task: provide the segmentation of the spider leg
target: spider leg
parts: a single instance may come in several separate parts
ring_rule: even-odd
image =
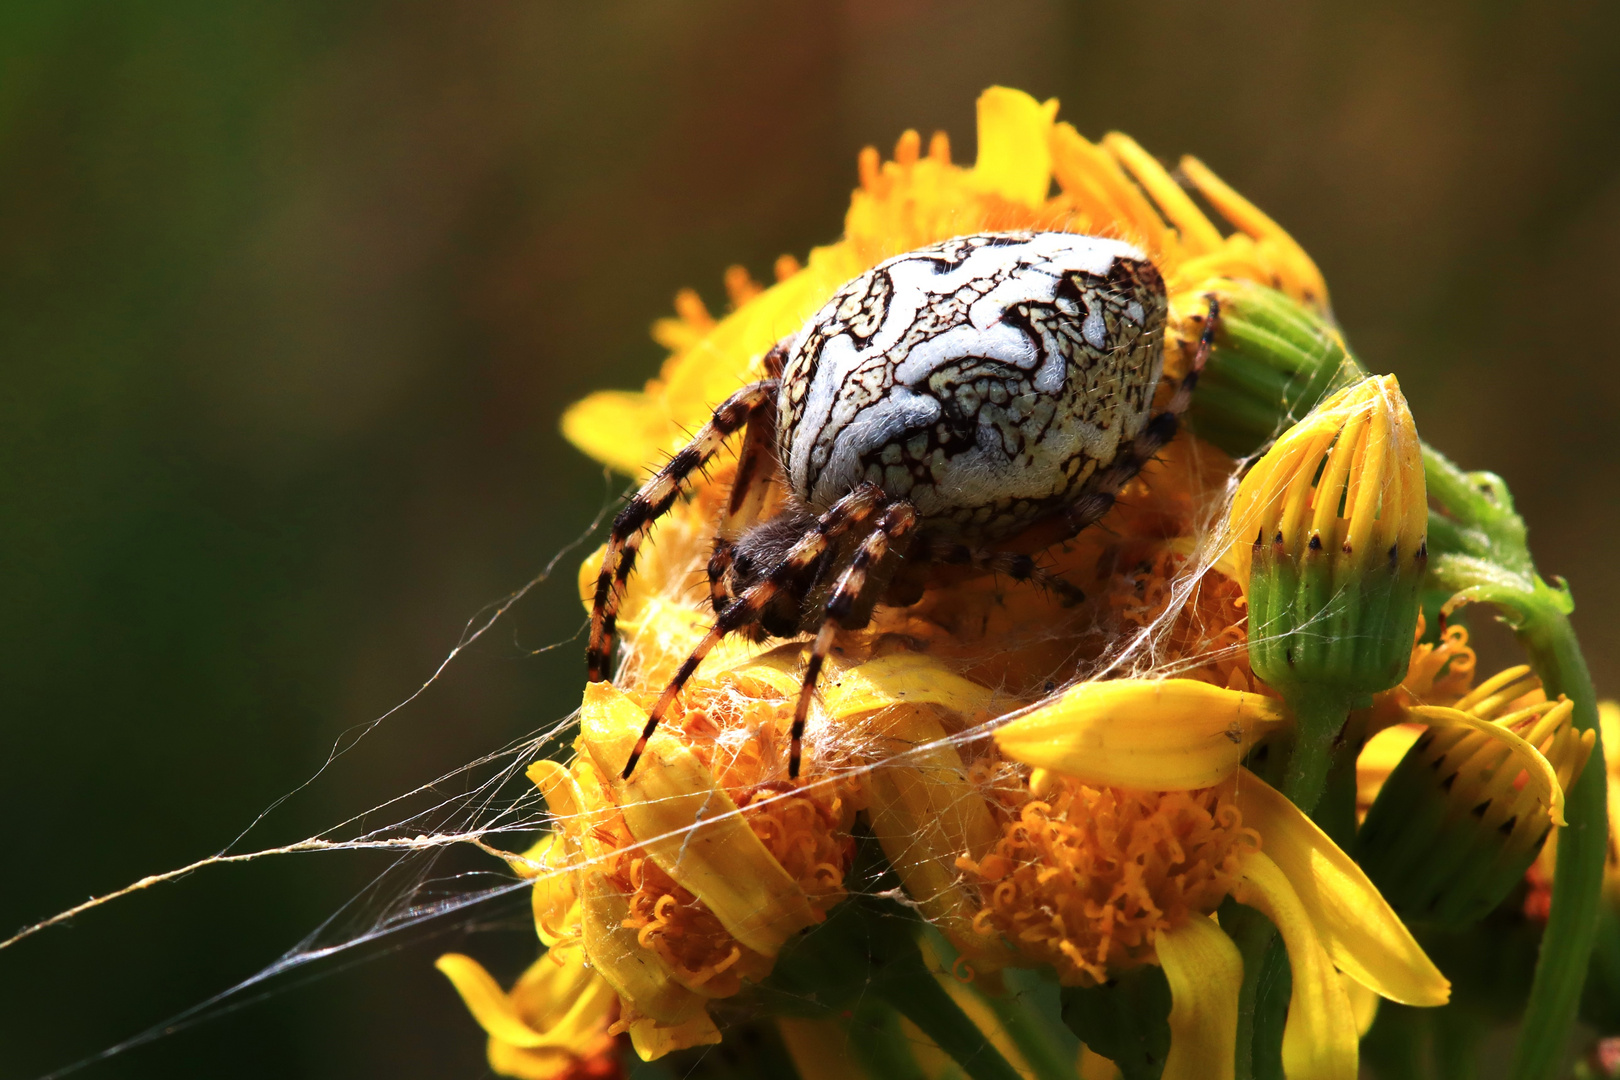
[[[1068,536],[1073,536],[1102,518],[1112,507],[1121,488],[1141,471],[1177,434],[1181,417],[1190,405],[1193,392],[1211,351],[1220,315],[1218,299],[1210,295],[1207,318],[1192,363],[1163,410],[1151,417],[1131,443],[1122,449],[1111,464],[1093,475],[1089,487],[1062,517]]]
[[[838,501],[818,519],[813,529],[798,542],[764,580],[753,586],[719,615],[709,632],[694,648],[657,701],[621,775],[624,780],[629,778],[663,716],[709,651],[723,638],[757,619],[760,613],[782,588],[805,572],[846,532],[870,519],[883,505],[884,494],[877,485],[866,482]]]
[[[870,620],[870,605],[861,605],[873,569],[896,550],[895,546],[915,524],[916,512],[909,502],[892,503],[857,551],[850,564],[841,575],[829,599],[805,669],[792,725],[789,764],[789,779],[797,779],[800,770],[802,743],[809,706],[819,675],[839,630],[858,630]]]
[[[773,409],[779,380],[765,379],[741,388],[716,409],[710,421],[638,491],[615,518],[594,595],[587,659],[589,681],[605,679],[613,645],[616,619],[623,592],[641,544],[650,526],[673,506],[685,481],[717,454],[727,437],[748,424],[754,416]]]
[[[1003,574],[1019,582],[1029,581],[1056,594],[1064,606],[1072,606],[1085,601],[1084,592],[1064,578],[1038,565],[1030,555],[971,547],[957,542],[937,540],[929,544],[928,557],[930,561],[949,565],[968,566],[974,569]]]
[[[747,423],[726,511],[716,531],[713,552],[707,568],[710,588],[711,606],[718,613],[734,599],[729,575],[736,538],[759,518],[770,490],[770,479],[776,432],[774,409],[762,409],[755,412]]]

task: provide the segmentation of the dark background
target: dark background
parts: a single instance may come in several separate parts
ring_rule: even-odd
[[[1292,230],[1325,270],[1343,326],[1371,368],[1399,372],[1423,434],[1467,466],[1499,470],[1517,492],[1543,570],[1568,575],[1580,606],[1575,617],[1602,690],[1620,692],[1614,416],[1620,391],[1614,324],[1620,282],[1620,16],[1608,3],[1432,4],[933,2],[275,3],[10,3],[0,6],[0,737],[0,933],[224,847],[264,808],[309,777],[344,731],[377,717],[423,683],[480,607],[524,583],[620,489],[557,435],[559,411],[595,387],[637,387],[661,360],[645,329],[689,283],[721,309],[720,271],[738,261],[767,281],[773,258],[837,236],[861,145],[888,147],[906,126],[950,131],[959,160],[972,161],[974,97],[994,81],[1062,98],[1062,114],[1090,136],[1121,127],[1164,158],[1194,152]],[[0,953],[0,1077],[35,1077],[139,1033],[269,965],[389,864],[387,856],[342,853],[219,868],[137,895]],[[508,977],[533,955],[519,901],[450,918],[293,975],[265,999],[86,1070],[88,1077],[476,1077],[482,1038],[430,963],[443,947],[470,948]],[[315,833],[567,714],[583,682],[579,645],[533,654],[580,629],[571,558],[436,685],[250,834],[248,848]]]

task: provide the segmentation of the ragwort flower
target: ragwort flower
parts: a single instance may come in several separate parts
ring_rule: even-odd
[[[863,814],[910,896],[962,953],[964,977],[1014,963],[1051,964],[1067,981],[1094,981],[1130,964],[1161,963],[1175,992],[1173,1062],[1232,1061],[1238,956],[1208,915],[1226,895],[1264,910],[1283,931],[1297,975],[1285,1055],[1300,1068],[1353,1063],[1357,1030],[1335,967],[1389,998],[1428,1005],[1445,999],[1445,983],[1356,867],[1278,793],[1238,768],[1245,750],[1294,720],[1250,666],[1241,565],[1203,540],[1235,466],[1218,448],[1184,434],[1125,488],[1108,519],[1048,558],[1092,599],[1066,612],[1038,594],[979,576],[932,590],[913,607],[884,611],[832,655],[809,731],[815,779],[789,780],[783,759],[802,647],[723,639],[690,682],[629,781],[617,775],[656,695],[711,622],[691,583],[706,557],[737,466],[723,454],[642,548],[617,618],[625,649],[615,684],[588,687],[572,762],[538,762],[530,772],[555,818],[567,885],[542,875],[534,904],[544,941],[572,943],[619,1002],[610,1033],[627,1032],[642,1058],[719,1039],[707,1006],[766,975],[786,939],[817,922],[845,895],[855,817]],[[886,257],[963,233],[1018,229],[1063,230],[1123,238],[1143,249],[1163,274],[1169,295],[1164,394],[1191,361],[1213,294],[1239,308],[1264,285],[1307,331],[1340,350],[1320,272],[1287,233],[1190,157],[1180,172],[1236,231],[1224,235],[1155,159],[1122,134],[1092,144],[1055,117],[1056,105],[996,87],[979,99],[979,161],[970,169],[953,164],[945,136],[902,135],[891,162],[864,151],[842,241],[776,264],[777,283],[764,289],[735,267],[725,277],[734,311],[717,321],[690,292],[654,333],[672,354],[642,392],[597,392],[566,413],[564,433],[596,460],[640,476],[759,368],[785,327],[800,325],[841,285]],[[987,741],[983,724],[1125,655],[1181,677],[1149,691],[1178,702],[1159,746],[1143,745],[1133,696],[1130,723],[1085,726],[1032,741],[1071,748],[1063,755],[1030,750],[1016,735],[1077,707],[1143,691],[1139,682],[1085,683]],[[1074,741],[1082,730],[1109,745],[1103,775],[1074,764],[1097,756]],[[1069,885],[1043,927],[1028,905]],[[587,606],[602,556],[581,568]],[[1312,402],[1295,386],[1283,409]],[[1298,386],[1325,387],[1313,373]]]
[[[981,882],[986,900],[980,923],[1054,965],[1066,983],[1091,986],[1133,966],[1154,961],[1164,968],[1173,996],[1167,1077],[1231,1076],[1242,968],[1236,949],[1208,918],[1227,896],[1264,912],[1282,934],[1295,975],[1282,1056],[1288,1076],[1355,1076],[1358,1033],[1341,972],[1382,997],[1415,1005],[1443,1005],[1450,987],[1364,873],[1296,806],[1239,764],[1249,746],[1289,721],[1281,701],[1190,679],[1087,682],[996,730],[996,742],[1009,758],[1036,767],[1026,794],[1010,783],[999,786],[1008,828],[991,857],[962,863]]]

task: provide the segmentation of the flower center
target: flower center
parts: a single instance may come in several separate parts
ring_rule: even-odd
[[[1040,798],[1025,788],[1016,796],[1001,784],[1002,837],[989,854],[976,861],[965,857],[957,865],[979,884],[984,904],[973,922],[978,933],[1002,935],[1032,960],[1054,966],[1065,985],[1093,985],[1124,969],[1154,961],[1156,934],[1214,909],[1234,886],[1242,857],[1259,849],[1259,834],[1243,826],[1228,785],[1188,792],[1153,792],[1090,787],[1067,778],[1039,776]]]

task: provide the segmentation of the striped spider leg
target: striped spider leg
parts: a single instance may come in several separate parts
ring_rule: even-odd
[[[651,710],[646,724],[621,774],[625,780],[631,776],[648,742],[664,715],[706,656],[721,639],[755,622],[770,603],[793,584],[814,573],[842,537],[870,521],[888,502],[879,486],[864,482],[822,514],[767,575],[724,608],[705,637],[695,646]]]
[[[588,679],[593,682],[606,679],[613,649],[617,614],[640,547],[653,523],[673,506],[687,480],[713,458],[729,435],[748,427],[745,446],[754,446],[759,440],[752,435],[754,427],[773,429],[779,379],[771,377],[744,386],[713,411],[712,419],[637,492],[615,518],[595,590],[587,655]],[[758,454],[745,453],[732,494],[732,516],[746,509],[756,483],[743,483],[742,466],[752,460],[751,469],[759,472]]]
[[[858,549],[849,565],[840,576],[826,604],[803,676],[792,725],[789,764],[789,779],[797,779],[800,770],[802,742],[810,702],[821,671],[839,630],[858,630],[864,628],[870,620],[876,597],[871,595],[868,586],[875,580],[872,575],[889,559],[901,555],[909,533],[916,523],[917,513],[910,503],[903,500],[891,503]]]

